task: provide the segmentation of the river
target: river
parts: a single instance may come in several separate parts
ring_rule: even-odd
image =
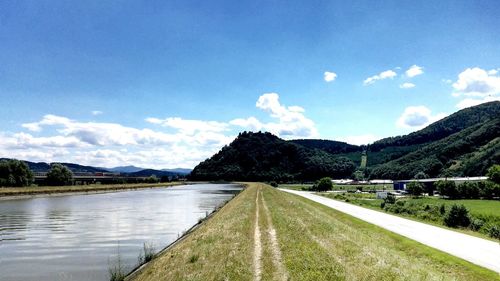
[[[136,263],[145,243],[153,245],[157,252],[174,241],[185,231],[241,190],[241,186],[226,184],[198,184],[164,188],[144,189],[100,194],[52,196],[21,199],[4,200],[0,201],[0,281],[53,281],[57,280],[90,281],[109,280],[109,267],[115,264],[119,257],[129,271]]]

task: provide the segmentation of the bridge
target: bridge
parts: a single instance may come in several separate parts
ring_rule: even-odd
[[[96,173],[74,172],[73,175],[73,180],[75,184],[81,184],[104,183],[115,183],[121,181],[125,181],[129,183],[138,182],[142,182],[149,177],[135,177],[125,176],[118,173],[102,173],[100,172]],[[43,183],[47,177],[47,172],[34,172],[34,179],[35,183]]]

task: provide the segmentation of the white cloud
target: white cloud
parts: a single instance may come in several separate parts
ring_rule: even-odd
[[[484,103],[494,101],[500,101],[500,97],[485,97],[481,99],[466,98],[459,102],[456,106],[457,108],[461,109],[478,105]]]
[[[404,111],[397,121],[396,123],[397,127],[402,128],[420,129],[447,116],[447,114],[443,113],[438,113],[440,114],[433,115],[430,109],[424,106],[408,106]]]
[[[372,134],[363,134],[365,135],[346,136],[337,138],[338,141],[341,141],[346,142],[350,144],[357,145],[364,145],[372,143],[381,138],[377,136]]]
[[[462,72],[458,76],[458,80],[452,85],[454,89],[454,96],[482,97],[500,95],[500,76],[496,76],[497,73],[487,71],[477,67],[473,68],[468,68]]]
[[[122,165],[132,165],[156,168],[193,167],[201,161],[209,157],[233,140],[236,134],[235,128],[242,127],[251,130],[265,130],[284,138],[304,138],[317,136],[318,132],[313,121],[304,116],[305,109],[299,106],[286,106],[281,104],[278,95],[274,93],[261,95],[256,103],[257,108],[261,109],[270,114],[271,122],[266,123],[259,121],[256,117],[239,118],[226,122],[185,119],[178,117],[159,118],[151,117],[146,119],[146,123],[158,125],[157,129],[131,127],[116,123],[96,122],[82,122],[65,117],[51,114],[44,115],[40,121],[22,124],[22,127],[32,132],[4,133],[0,132],[0,156],[27,160],[48,162],[57,161],[107,167]]]
[[[158,124],[165,127],[168,127],[180,130],[183,133],[191,135],[197,132],[222,132],[228,130],[228,124],[221,122],[214,121],[192,120],[183,119],[179,117],[170,117],[165,119],[151,118],[146,118],[146,121],[153,124]]]
[[[103,114],[103,112],[98,110],[95,110],[90,113],[95,116]]]
[[[392,70],[387,70],[382,72],[377,75],[372,76],[364,80],[363,83],[365,85],[369,85],[374,83],[378,80],[383,80],[388,78],[392,79],[397,76],[396,72],[395,72]]]
[[[324,80],[327,82],[331,82],[335,80],[337,76],[337,74],[333,72],[326,71],[325,73],[324,71]]]
[[[412,83],[407,82],[402,84],[399,87],[403,89],[409,89],[415,87],[416,85]]]
[[[406,76],[411,78],[422,74],[424,73],[423,71],[423,67],[417,66],[418,65],[413,65],[405,72]]]
[[[499,72],[495,69],[487,71],[477,67],[473,68],[468,68],[459,74],[457,81],[452,84],[453,89],[452,96],[457,97],[464,97],[456,106],[461,109],[464,108],[477,105],[483,103],[493,101],[500,100],[500,79]]]

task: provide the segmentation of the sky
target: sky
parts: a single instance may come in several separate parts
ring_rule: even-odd
[[[410,133],[463,108],[500,98],[500,1],[152,1],[32,1],[0,1],[0,157],[47,162],[68,162],[105,167],[128,165],[152,168],[192,168],[228,144],[242,131],[269,131],[285,139],[317,138],[343,141],[355,144],[366,144],[382,138]]]

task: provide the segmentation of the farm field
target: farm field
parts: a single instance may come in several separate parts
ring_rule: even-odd
[[[182,241],[162,253],[130,280],[329,280],[499,280],[498,274],[460,259],[444,253],[304,198],[274,189],[264,184],[252,183],[234,199]]]

